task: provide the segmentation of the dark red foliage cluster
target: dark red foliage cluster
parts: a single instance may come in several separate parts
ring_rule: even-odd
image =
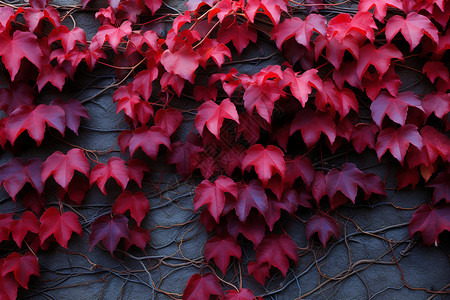
[[[305,225],[308,240],[317,235],[324,248],[332,237],[339,238],[339,226],[331,212],[346,203],[369,199],[373,195],[385,195],[384,183],[376,174],[362,172],[351,162],[335,168],[325,168],[315,154],[343,149],[348,152],[374,151],[379,158],[397,161],[398,189],[421,182],[434,191],[432,200],[415,210],[409,229],[411,237],[420,231],[425,245],[439,244],[439,233],[450,229],[450,143],[449,139],[450,83],[446,52],[450,47],[450,32],[447,28],[450,11],[450,2],[441,0],[361,0],[356,14],[341,13],[328,20],[319,11],[327,5],[312,0],[306,7],[309,14],[304,18],[292,17],[293,3],[283,0],[189,0],[186,13],[177,15],[165,36],[139,21],[152,19],[162,4],[161,0],[109,0],[108,8],[101,8],[95,15],[101,25],[90,42],[81,28],[62,25],[61,13],[44,0],[30,0],[30,6],[0,8],[0,52],[6,84],[0,91],[0,107],[5,113],[0,122],[0,146],[13,153],[16,140],[30,136],[38,147],[45,141],[46,128],[53,128],[63,139],[69,128],[77,135],[81,120],[90,116],[79,100],[56,100],[46,105],[34,100],[42,90],[55,88],[62,91],[66,82],[73,80],[79,66],[93,70],[99,60],[106,60],[108,52],[131,69],[127,82],[116,90],[112,99],[117,105],[117,113],[124,112],[131,129],[120,132],[118,143],[123,153],[129,152],[130,161],[116,156],[91,168],[84,149],[75,147],[66,153],[57,151],[44,160],[14,158],[0,167],[0,183],[15,202],[20,200],[27,209],[23,214],[0,214],[0,243],[15,243],[10,254],[0,259],[0,299],[15,299],[19,286],[27,288],[30,276],[40,274],[36,252],[54,242],[66,248],[73,233],[83,234],[77,213],[46,205],[50,177],[59,186],[58,199],[82,204],[86,192],[95,185],[107,195],[106,182],[111,178],[124,190],[115,201],[110,214],[101,216],[91,223],[90,248],[101,242],[112,255],[122,239],[125,250],[134,245],[144,250],[150,239],[148,230],[139,226],[150,210],[145,193],[126,190],[130,180],[140,185],[150,166],[132,156],[139,150],[152,159],[164,159],[160,152],[166,152],[166,162],[185,178],[197,174],[205,179],[195,188],[194,209],[201,212],[200,220],[213,235],[205,245],[204,257],[225,275],[232,259],[242,258],[241,243],[246,240],[253,244],[256,258],[248,264],[248,272],[263,286],[277,268],[284,277],[290,265],[298,262],[297,245],[284,230],[288,217],[300,209],[312,212]],[[268,36],[286,59],[285,64],[269,66],[250,76],[224,66],[246,52],[250,45]],[[187,283],[183,299],[207,299],[212,296],[228,299],[255,299],[253,292],[247,288],[223,291],[219,279],[211,273],[193,275]],[[400,89],[402,84],[396,72],[412,57],[422,59],[421,71],[435,90],[428,94],[420,95]],[[174,96],[199,102],[194,125],[186,140],[178,140],[177,130],[184,121],[183,111],[170,104]],[[197,71],[208,68],[207,79]],[[90,5],[88,0],[81,0],[83,9]]]

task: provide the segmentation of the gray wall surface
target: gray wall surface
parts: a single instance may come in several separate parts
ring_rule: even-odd
[[[396,190],[395,164],[385,157],[379,165],[375,152],[366,150],[361,156],[350,153],[330,161],[331,166],[338,166],[346,161],[353,162],[365,172],[372,172],[386,179],[387,197],[373,197],[368,201],[342,207],[332,214],[339,222],[341,235],[339,240],[333,239],[324,250],[318,240],[307,242],[304,223],[294,218],[288,232],[299,247],[299,263],[289,269],[285,279],[277,272],[264,288],[247,273],[246,265],[255,256],[251,244],[244,245],[241,265],[242,273],[242,286],[267,299],[294,299],[306,294],[306,299],[425,299],[433,297],[426,290],[438,291],[448,289],[450,281],[449,233],[443,234],[439,247],[425,247],[419,238],[409,239],[408,224],[416,206],[429,201],[432,191],[420,185],[414,190],[408,188]],[[121,191],[111,180],[107,183],[108,196],[103,195],[95,185],[89,192],[81,206],[66,206],[67,211],[74,209],[81,217],[83,236],[73,235],[67,250],[55,244],[47,250],[38,252],[41,277],[33,277],[28,291],[20,290],[19,299],[163,299],[180,298],[190,276],[201,271],[210,271],[203,256],[204,245],[209,236],[199,221],[199,213],[193,213],[193,193],[200,177],[183,181],[172,166],[165,165],[164,152],[153,162],[140,151],[135,156],[149,163],[152,172],[144,177],[143,189],[150,201],[150,212],[141,225],[151,231],[151,240],[145,251],[133,249],[128,252],[116,251],[114,258],[99,244],[89,253],[89,226],[96,217],[110,212],[113,201]],[[55,131],[47,132],[42,147],[37,148],[25,139],[18,141],[19,156],[25,158],[38,156],[45,159],[56,150],[65,152],[71,148],[65,141],[93,151],[101,163],[120,154],[117,139],[121,129],[128,128],[122,113],[116,115],[116,105],[112,101],[113,89],[109,89],[84,104],[90,115],[90,120],[83,120],[78,136],[70,132],[63,142]],[[99,66],[91,74],[85,71],[78,73],[75,81],[60,93],[56,89],[46,88],[39,101],[46,103],[58,97],[65,99],[75,98],[81,101],[97,94],[102,88],[115,82],[115,74],[110,68]],[[267,59],[252,63],[230,64],[226,68],[237,67],[241,73],[253,74],[269,64],[280,64],[285,60],[278,54]],[[76,25],[86,30],[89,40],[99,25],[91,12],[74,12]],[[271,41],[261,43],[251,51],[247,51],[242,58],[259,56],[264,57],[278,51]],[[0,213],[22,210],[21,204],[12,202],[6,192],[1,190]],[[238,262],[234,260],[225,279],[236,286],[240,285]],[[413,84],[422,76],[399,69],[404,87]],[[193,124],[192,115],[185,115],[187,120],[177,134],[181,140],[185,137]],[[174,103],[179,107],[197,107],[193,100],[181,99]],[[429,87],[418,84],[413,87],[416,93],[429,92]],[[182,10],[184,1],[168,1],[169,6]],[[14,155],[2,151],[0,163],[8,162]],[[298,217],[303,220],[309,218],[311,212],[299,210]],[[60,0],[53,4],[74,4],[69,0]],[[56,199],[48,199],[46,205],[56,205]],[[446,295],[438,295],[433,299],[445,299]],[[218,276],[222,273],[216,268]],[[99,2],[94,5],[106,5]]]

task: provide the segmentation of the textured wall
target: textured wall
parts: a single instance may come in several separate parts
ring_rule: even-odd
[[[297,219],[288,230],[299,248],[300,260],[298,266],[289,270],[286,279],[276,274],[265,289],[246,273],[245,265],[254,255],[251,245],[245,245],[242,261],[242,286],[255,290],[255,295],[265,295],[267,299],[294,299],[313,291],[306,299],[426,299],[432,295],[421,289],[440,290],[450,282],[449,235],[444,233],[440,247],[426,247],[418,240],[409,238],[407,227],[415,207],[430,198],[430,191],[422,188],[395,190],[394,165],[384,158],[380,165],[373,151],[365,151],[362,156],[349,155],[339,156],[328,161],[331,166],[341,164],[346,161],[355,162],[360,168],[386,178],[387,197],[372,198],[369,202],[346,206],[338,210],[336,216],[341,227],[341,239],[332,241],[325,250],[317,241],[308,248],[303,222]],[[208,269],[203,258],[203,247],[208,237],[198,218],[199,214],[193,214],[192,197],[198,178],[181,181],[173,168],[164,165],[164,152],[156,162],[150,160],[140,151],[136,156],[150,163],[152,173],[144,177],[143,189],[150,201],[151,212],[141,225],[151,231],[151,241],[145,252],[134,250],[128,254],[117,251],[114,258],[99,245],[90,252],[88,242],[90,224],[97,217],[110,211],[113,201],[121,191],[110,181],[107,186],[110,195],[104,196],[96,186],[89,191],[82,206],[65,207],[77,211],[81,217],[83,237],[75,236],[70,240],[68,251],[56,245],[38,254],[42,277],[32,279],[29,291],[22,293],[22,299],[171,299],[166,293],[181,294],[189,277],[201,269]],[[116,115],[116,106],[112,101],[113,88],[84,103],[91,120],[83,120],[78,137],[71,132],[65,141],[93,151],[101,163],[112,157],[120,155],[117,143],[118,131],[127,127],[123,114]],[[46,89],[41,102],[46,103],[56,98],[85,100],[95,95],[103,88],[115,82],[115,74],[110,68],[100,66],[93,73],[79,72],[74,83],[59,93],[50,88]],[[25,138],[18,139],[18,156],[25,158],[38,155],[44,159],[57,150],[65,152],[72,147],[58,138],[59,134],[50,130],[40,148],[36,149],[33,143]],[[237,67],[241,72],[251,74],[270,64],[283,63],[283,59],[277,55],[251,63],[230,64],[226,67]],[[73,14],[77,26],[86,30],[89,39],[99,25],[89,12],[77,12]],[[266,57],[278,50],[268,41],[257,45],[243,57]],[[22,210],[20,203],[13,203],[2,190],[0,213]],[[239,287],[239,272],[236,261],[227,274],[227,280]],[[419,75],[400,71],[404,87],[421,80]],[[182,139],[192,127],[193,115],[184,115],[187,120],[178,134]],[[195,102],[181,98],[175,105],[181,107],[196,107]],[[413,88],[418,93],[426,92],[430,88],[416,83]],[[182,10],[183,2],[170,1],[169,6]],[[11,158],[11,154],[2,152],[0,163],[5,163]],[[308,219],[309,213],[299,211],[299,219]],[[73,4],[69,0],[54,2],[60,4]],[[48,204],[57,201],[49,198]],[[438,295],[435,299],[445,298]]]

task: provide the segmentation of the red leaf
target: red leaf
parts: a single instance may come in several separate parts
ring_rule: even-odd
[[[170,164],[176,164],[177,172],[185,178],[189,177],[192,173],[194,169],[193,157],[199,153],[203,151],[202,147],[193,143],[188,140],[184,144],[179,141],[175,142],[172,146],[172,150],[169,154],[166,161]]]
[[[260,138],[260,133],[261,129],[269,131],[271,127],[267,122],[258,115],[245,112],[239,113],[239,120],[240,122],[237,128],[237,135],[239,136],[242,134],[245,140],[251,145],[255,144]]]
[[[238,191],[235,182],[231,179],[227,177],[223,176],[219,176],[219,178],[213,183],[207,180],[202,181],[195,190],[194,203],[194,207],[195,211],[199,209],[202,206],[206,204],[208,210],[218,224],[221,213],[225,205],[226,197],[225,193],[231,194],[234,198],[238,198]]]
[[[11,76],[11,80],[13,81],[20,67],[22,58],[25,57],[39,69],[41,66],[41,59],[43,55],[37,41],[37,37],[33,33],[16,30],[14,33],[12,38],[5,32],[0,32],[0,55],[4,64],[8,70]]]
[[[73,232],[82,235],[82,229],[80,224],[78,220],[78,216],[72,212],[66,212],[61,215],[59,211],[56,207],[47,208],[40,218],[41,227],[40,227],[39,234],[41,245],[52,235],[61,246],[67,249],[67,244]]]
[[[222,150],[219,155],[218,162],[228,176],[232,176],[232,174],[235,170],[236,168],[241,169],[243,157],[245,156],[245,151],[243,147],[238,145],[234,145],[232,148],[228,149],[222,149]]]
[[[132,217],[136,222],[139,227],[146,214],[148,214],[150,206],[148,200],[143,192],[137,192],[134,194],[129,191],[123,191],[118,197],[115,201],[111,211],[116,215],[124,214],[128,209]]]
[[[9,118],[5,117],[1,119],[0,120],[0,145],[4,150],[7,141],[6,132],[6,126],[8,119]]]
[[[362,180],[362,186],[359,186],[364,190],[365,196],[365,200],[367,200],[373,193],[381,195],[386,195],[385,190],[384,182],[375,174],[371,173],[366,173],[368,174],[364,174],[364,178]]]
[[[264,216],[265,221],[268,226],[270,231],[272,231],[274,225],[280,218],[281,214],[281,210],[284,210],[290,214],[292,214],[297,211],[299,204],[306,207],[311,207],[311,206],[304,197],[304,195],[300,195],[297,191],[293,189],[289,189],[282,195],[280,200],[269,194],[268,201],[268,208]]]
[[[194,11],[199,10],[197,9],[203,6],[203,5],[207,5],[211,7],[215,4],[213,3],[217,1],[215,0],[188,0],[185,5],[187,6],[189,11]]]
[[[203,130],[206,125],[210,132],[220,139],[220,129],[222,125],[225,118],[230,119],[236,121],[239,125],[239,117],[234,104],[227,98],[218,105],[213,101],[208,101],[204,103],[198,108],[198,112],[195,121],[195,125],[201,135],[203,136]]]
[[[250,289],[242,288],[239,291],[233,290],[228,291],[225,296],[224,299],[225,300],[254,300],[254,299],[258,300],[262,300],[262,298],[260,297],[255,297],[253,293]]]
[[[184,79],[189,81],[193,84],[195,77],[194,73],[198,66],[201,58],[193,49],[191,45],[185,45],[177,51],[173,52],[168,49],[164,51],[161,57],[161,63],[167,71],[179,76]]]
[[[191,276],[185,288],[183,295],[183,300],[206,300],[210,299],[210,296],[215,295],[222,296],[222,289],[220,285],[219,281],[216,276],[210,273],[208,273],[203,276],[199,274],[195,274]]]
[[[417,127],[410,124],[406,124],[405,126],[400,128],[396,130],[392,128],[387,128],[380,132],[377,139],[377,143],[375,147],[376,152],[379,159],[383,156],[388,149],[389,149],[392,155],[403,165],[404,158],[410,143],[416,147],[420,150],[422,149],[423,145],[422,137],[420,135],[417,131]]]
[[[411,185],[413,190],[419,181],[420,179],[420,175],[419,171],[415,168],[411,169],[407,167],[401,167],[399,168],[398,168],[395,175],[396,175],[397,181],[398,182],[397,189],[401,189],[408,186],[410,183]]]
[[[372,115],[373,120],[381,129],[384,116],[387,115],[389,116],[391,120],[403,126],[405,125],[407,115],[408,107],[414,107],[418,109],[423,111],[420,98],[412,92],[407,92],[399,93],[398,96],[394,97],[389,94],[385,92],[381,92],[378,96],[372,103],[370,107]]]
[[[374,149],[376,140],[375,136],[379,129],[376,125],[372,125],[360,123],[361,124],[357,124],[353,130],[351,137],[351,140],[354,148],[358,154],[361,154],[363,150],[367,147],[367,148]]]
[[[306,71],[300,75],[295,75],[291,69],[286,69],[284,76],[292,77],[289,85],[292,93],[297,100],[299,100],[303,108],[308,100],[308,95],[310,95],[312,91],[312,86],[319,91],[323,90],[322,80],[317,74],[318,71],[315,69],[311,69]]]
[[[256,212],[252,210],[247,218],[245,222],[240,222],[236,215],[232,213],[227,214],[226,218],[227,226],[227,232],[231,235],[236,241],[240,232],[244,237],[253,242],[255,248],[258,246],[265,235],[266,229],[266,223],[263,216]]]
[[[244,23],[239,25],[236,21],[230,24],[228,23],[223,23],[219,30],[218,35],[217,33],[217,38],[220,43],[226,44],[231,41],[235,47],[239,55],[241,54],[244,49],[249,45],[249,41],[256,42],[257,38],[257,32],[253,27],[249,26],[249,22]]]
[[[340,116],[341,122],[345,116],[349,113],[351,109],[358,113],[359,109],[357,100],[353,91],[347,88],[338,89],[332,80],[327,79],[323,83],[323,88],[317,92],[315,101],[318,109],[325,112],[330,111],[333,117],[336,111]]]
[[[325,174],[321,171],[315,172],[314,179],[314,180],[311,187],[311,191],[318,205],[320,204],[320,202],[321,198],[327,195],[327,187]]]
[[[301,178],[307,187],[311,186],[314,176],[314,169],[312,165],[310,160],[306,157],[298,156],[291,160],[286,160],[286,174],[290,174],[285,179],[285,184],[291,188],[296,180],[301,177]]]
[[[172,108],[167,108],[165,109],[159,109],[154,117],[155,125],[158,126],[164,130],[170,136],[176,131],[181,124],[183,120],[183,117],[179,110]]]
[[[0,214],[0,242],[7,240],[9,240],[9,236],[11,231],[11,226],[13,221],[12,216],[12,214]],[[0,262],[1,264],[1,259]]]
[[[11,7],[6,6],[2,6],[1,8],[0,6],[0,30],[3,31],[9,29],[11,26],[11,21],[15,20],[16,15],[14,11]]]
[[[150,237],[149,230],[140,227],[135,226],[129,229],[131,230],[129,231],[130,235],[125,240],[125,251],[128,251],[129,248],[134,245],[144,250],[145,250],[146,245],[150,242]]]
[[[64,110],[57,106],[41,104],[34,108],[30,106],[26,105],[21,106],[14,111],[9,117],[6,128],[7,139],[13,144],[19,135],[27,129],[29,136],[34,139],[39,147],[44,137],[45,127],[46,123],[47,125],[56,129],[64,136],[65,124],[65,115]]]
[[[89,177],[89,171],[90,167],[88,162],[82,150],[78,148],[73,148],[65,155],[59,151],[55,152],[43,163],[42,170],[42,181],[45,182],[49,176],[53,175],[56,182],[67,191],[69,184],[72,179],[74,175],[74,171],[76,170]]]
[[[116,157],[111,157],[108,161],[106,165],[101,163],[96,165],[92,170],[90,177],[90,187],[95,181],[100,189],[106,196],[105,185],[107,181],[110,177],[115,179],[117,183],[122,187],[124,191],[129,181],[129,172],[126,166],[124,161],[120,158]]]
[[[358,77],[356,73],[356,64],[357,62],[358,61],[354,60],[350,62],[343,62],[338,70],[334,70],[333,73],[333,80],[338,88],[341,89],[345,86],[344,85],[345,81],[352,86],[358,88],[362,89],[362,86],[361,81]],[[368,74],[370,75],[372,73],[367,72],[364,74]],[[378,80],[378,75],[376,72],[376,77]]]
[[[24,9],[24,18],[29,28],[30,32],[34,32],[38,26],[41,20],[45,19],[52,23],[54,27],[60,26],[61,18],[59,12],[52,6],[48,6],[42,11],[41,9],[37,9],[29,7]]]
[[[280,18],[281,14],[281,10],[282,11],[288,12],[287,5],[288,1],[286,0],[261,0],[260,8],[261,6],[261,8],[264,12],[271,20],[274,25],[278,25],[279,23]]]
[[[48,5],[49,0],[30,0],[30,3],[31,7],[35,8],[36,9],[42,10],[44,9],[46,5]]]
[[[322,131],[326,135],[331,144],[333,144],[336,137],[336,130],[334,121],[328,113],[317,111],[319,112],[314,112],[312,109],[306,108],[301,110],[296,114],[294,119],[291,124],[290,135],[294,133],[299,130],[301,130],[302,136],[304,141],[308,148],[310,148],[315,145],[319,139]]]
[[[13,272],[16,280],[23,288],[28,289],[28,282],[31,275],[40,276],[39,265],[36,256],[29,252],[21,256],[18,252],[13,252],[4,259],[1,268],[1,275],[5,276],[10,273]]]
[[[113,257],[113,252],[116,248],[121,238],[127,239],[130,234],[128,226],[128,220],[125,216],[121,215],[110,216],[108,215],[104,215],[95,219],[91,226],[91,233],[89,237],[90,252],[94,246],[102,240],[103,244],[111,254]]]
[[[170,138],[166,131],[157,126],[153,126],[149,128],[145,126],[136,129],[133,133],[128,145],[130,152],[130,154],[132,157],[139,146],[147,155],[153,159],[157,157],[160,145],[165,145],[171,151],[171,145]],[[150,143],[147,141],[153,141]]]
[[[17,298],[17,292],[19,285],[13,274],[11,274],[4,276],[0,276],[0,295],[1,299],[10,300],[16,300]],[[4,259],[0,260],[0,270],[2,266],[4,261],[5,260],[2,260]]]
[[[193,95],[196,101],[200,102],[205,101],[212,100],[216,100],[218,91],[216,87],[213,85],[207,87],[199,85],[196,85],[194,88]]]
[[[86,35],[84,31],[80,28],[76,27],[70,30],[64,25],[60,26],[55,28],[50,32],[48,39],[48,43],[49,45],[56,41],[61,41],[61,44],[66,54],[76,47],[77,41],[87,47]]]
[[[140,160],[136,159],[131,159],[128,163],[128,172],[129,178],[130,180],[134,180],[138,185],[140,188],[143,178],[143,173],[145,172],[149,173],[150,169],[146,163]]]
[[[335,38],[341,42],[349,36],[354,36],[358,38],[362,35],[368,38],[372,43],[374,40],[374,34],[373,29],[377,27],[374,21],[371,13],[367,12],[359,12],[352,17],[348,14],[342,13],[335,17],[330,20],[328,24],[327,31],[327,35],[330,38]]]
[[[335,219],[330,216],[323,213],[318,213],[311,217],[308,221],[306,225],[306,230],[307,238],[309,239],[316,233],[318,234],[319,238],[322,243],[325,248],[326,244],[333,234],[338,240],[339,236],[339,229],[338,225],[335,220]]]
[[[376,72],[373,73],[367,72],[364,73],[362,81],[362,85],[364,88],[368,97],[373,100],[377,97],[381,89],[387,89],[390,94],[395,97],[398,93],[398,89],[401,84],[400,78],[395,72],[394,67],[391,65],[386,73],[380,78],[379,74]]]
[[[11,226],[11,231],[13,239],[20,248],[22,243],[22,242],[28,232],[39,233],[40,225],[34,213],[30,211],[25,211],[22,216],[20,220],[13,220]]]
[[[42,166],[42,162],[38,159],[31,159],[24,163],[21,159],[17,158],[13,158],[12,160],[5,164],[0,167],[0,184],[3,185],[8,194],[12,197],[14,201],[17,194],[23,187],[28,181],[39,193],[43,193],[43,183],[41,177]]]
[[[359,49],[359,58],[357,62],[356,68],[356,72],[360,80],[361,80],[364,74],[371,64],[376,68],[379,73],[379,76],[383,76],[388,70],[391,63],[391,59],[395,58],[400,60],[404,59],[402,53],[393,45],[384,45],[377,49],[373,44],[367,44]]]
[[[427,187],[432,187],[436,189],[434,189],[433,198],[433,204],[437,204],[440,200],[444,199],[446,203],[450,203],[450,180],[449,182],[450,175],[448,171],[444,171],[440,173],[439,173],[436,178],[427,185]]]
[[[437,117],[441,119],[450,111],[450,94],[446,93],[438,92],[433,92],[428,94],[423,98],[422,103],[423,108],[428,118],[433,112]]]
[[[65,120],[66,126],[78,135],[78,131],[81,121],[81,117],[89,119],[89,115],[87,111],[81,103],[80,101],[73,99],[68,100],[70,101],[65,102],[61,99],[57,99],[53,101],[52,100],[51,105],[55,105],[60,107],[64,110],[65,114]]]
[[[152,14],[156,14],[154,13],[161,7],[162,1],[163,0],[145,0],[145,5],[151,10]]]
[[[363,185],[362,181],[364,177],[364,173],[357,169],[355,165],[351,163],[346,163],[342,165],[341,171],[334,169],[330,170],[326,176],[327,192],[328,196],[331,198],[339,191],[347,197],[354,203],[356,198],[358,186],[362,186]]]
[[[390,43],[396,34],[400,31],[405,39],[410,45],[410,51],[412,52],[414,48],[416,48],[424,34],[426,35],[436,43],[440,42],[439,41],[438,32],[436,28],[430,20],[426,17],[424,15],[418,14],[415,12],[411,12],[404,18],[398,15],[391,17],[388,21],[386,25],[386,29],[385,33],[387,41]]]
[[[440,132],[433,127],[427,125],[423,127],[420,131],[423,141],[424,148],[423,146],[422,152],[425,152],[428,158],[428,163],[434,163],[437,159],[440,155],[444,161],[450,161],[450,139],[444,134]]]
[[[66,71],[59,66],[58,65],[54,67],[51,64],[47,64],[42,67],[39,73],[37,80],[38,91],[40,92],[45,85],[50,82],[52,85],[62,91],[63,86],[64,86],[67,75]]]
[[[253,83],[246,89],[243,97],[244,101],[244,105],[248,113],[251,115],[255,107],[259,115],[266,121],[270,124],[275,101],[279,99],[283,91],[278,82],[269,80],[267,80],[260,83]]]
[[[358,5],[358,10],[361,11],[368,11],[373,8],[374,8],[374,15],[377,20],[383,23],[384,23],[384,18],[386,15],[388,6],[391,7],[398,8],[399,10],[403,10],[403,3],[399,0],[361,0]]]
[[[77,176],[75,175],[70,182],[67,191],[67,195],[70,200],[80,205],[84,199],[86,193],[89,189],[89,181],[83,177]]]
[[[0,109],[4,110],[7,115],[11,115],[14,110],[23,105],[27,105],[32,106],[34,101],[33,88],[29,85],[25,83],[19,82],[17,83],[12,83],[9,89],[5,88],[0,89]]]
[[[424,64],[422,73],[426,74],[432,83],[436,83],[435,82],[437,78],[441,78],[443,80],[448,83],[450,82],[449,77],[449,71],[448,69],[442,61],[428,61]]]
[[[266,235],[256,250],[256,261],[258,265],[262,265],[263,263],[267,263],[271,267],[275,267],[279,269],[285,278],[287,271],[289,267],[289,262],[288,258],[291,258],[295,264],[298,262],[297,246],[291,238],[287,235],[277,235],[272,233]]]
[[[216,41],[218,40],[205,38],[200,48],[197,49],[197,53],[201,56],[201,62],[200,62],[203,67],[206,67],[206,62],[211,57],[220,69],[225,60],[225,55],[231,60],[232,56],[229,48],[225,45]]]
[[[326,56],[329,62],[337,69],[339,69],[344,56],[345,52],[346,51],[350,52],[355,58],[359,58],[360,40],[356,38],[352,35],[346,35],[342,40],[338,40],[336,37],[329,39],[321,35],[319,35],[314,42],[315,46],[315,56],[317,61],[323,49],[326,45]]]
[[[158,68],[154,68],[150,70],[144,70],[135,75],[134,78],[132,86],[134,91],[138,92],[144,99],[148,101],[152,93],[152,82],[157,78],[158,74]],[[149,30],[145,33],[150,32]]]
[[[250,261],[252,262],[249,262],[247,267],[248,269],[248,273],[252,275],[261,285],[264,285],[265,283],[266,278],[270,278],[270,266],[266,263],[259,264],[256,262]]]
[[[113,95],[113,102],[118,102],[117,107],[117,113],[123,110],[126,115],[132,119],[141,122],[141,124],[146,124],[153,115],[153,109],[151,103],[141,100],[138,90],[134,86],[134,82],[120,87]]]
[[[284,155],[282,151],[277,147],[269,144],[266,148],[261,144],[257,144],[250,147],[247,151],[246,155],[243,160],[242,165],[242,170],[245,170],[252,166],[254,167],[256,172],[263,183],[265,187],[268,182],[273,175],[278,174],[284,179],[286,171],[286,164],[284,160]]]
[[[131,21],[125,21],[119,27],[115,27],[111,25],[107,24],[100,27],[95,35],[92,40],[91,47],[93,44],[97,48],[101,48],[105,41],[109,41],[112,49],[117,53],[117,48],[123,38],[131,35],[132,31],[131,26]]]
[[[436,246],[439,244],[439,234],[445,230],[450,231],[450,204],[444,204],[436,206],[431,206],[427,204],[424,204],[415,211],[413,215],[409,225],[409,229],[410,237],[412,237],[415,233],[420,231],[422,234],[422,238],[424,243],[429,246],[433,244]]]
[[[242,251],[240,245],[238,245],[232,237],[228,236],[222,237],[218,236],[213,238],[209,239],[205,246],[205,258],[209,261],[214,259],[215,264],[219,267],[223,274],[225,274],[230,261],[231,256],[235,257],[240,260],[241,259]]]
[[[322,35],[326,35],[326,20],[324,16],[316,14],[311,14],[306,17],[305,21],[303,21],[299,18],[295,17],[290,19],[286,19],[281,23],[275,27],[272,33],[272,39],[275,39],[277,47],[281,50],[282,48],[282,44],[290,38],[295,36],[295,40],[301,45],[305,46],[306,48],[310,49],[310,40],[312,35],[314,31]]]
[[[263,185],[257,180],[251,180],[248,186],[237,182],[238,194],[237,201],[231,202],[229,207],[225,207],[225,212],[227,212],[234,208],[237,216],[241,222],[245,222],[246,219],[249,214],[252,207],[255,208],[263,215],[265,214],[268,208],[267,197]]]

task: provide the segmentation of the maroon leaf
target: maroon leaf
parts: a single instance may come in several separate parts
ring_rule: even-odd
[[[336,133],[335,124],[332,118],[328,113],[320,112],[315,112],[308,108],[300,110],[296,115],[291,125],[290,132],[291,135],[300,129],[304,141],[308,148],[312,147],[319,139],[322,131],[327,137],[331,144],[333,144],[336,137]]]
[[[400,128],[397,130],[390,128],[385,129],[378,134],[377,143],[375,149],[377,153],[378,158],[380,159],[388,149],[390,150],[392,155],[403,165],[404,158],[407,150],[410,144],[414,145],[416,147],[420,150],[423,146],[422,138],[417,131],[417,127],[411,124],[406,124],[405,126]]]
[[[78,135],[78,131],[81,121],[81,117],[89,119],[89,115],[87,111],[78,100],[72,99],[66,102],[65,102],[60,99],[55,99],[51,104],[61,107],[65,113],[65,120],[66,126]]]
[[[323,213],[318,213],[309,219],[306,225],[306,230],[307,238],[309,239],[316,233],[318,234],[319,238],[322,243],[325,248],[326,244],[333,234],[337,238],[339,238],[339,230],[338,225],[335,220],[335,219]]]
[[[229,264],[231,256],[235,257],[240,260],[242,253],[241,247],[236,242],[233,238],[229,236],[221,237],[218,236],[211,239],[206,243],[205,248],[205,258],[209,261],[213,259],[216,265],[219,267],[224,275]]]
[[[383,119],[386,114],[391,118],[391,120],[403,126],[405,125],[406,116],[407,116],[408,107],[414,107],[418,109],[423,111],[419,97],[412,92],[399,93],[398,96],[394,97],[389,94],[385,92],[381,92],[378,96],[372,103],[370,107],[372,113],[372,117],[375,123],[381,128]]]
[[[285,277],[286,273],[289,267],[289,262],[288,258],[292,259],[296,264],[298,260],[297,247],[293,240],[287,235],[268,234],[264,238],[256,250],[256,262],[260,265],[266,262],[269,266],[278,268]]]
[[[91,233],[89,237],[90,252],[94,246],[101,241],[106,248],[113,256],[113,252],[116,248],[121,238],[127,239],[130,234],[128,227],[128,220],[125,216],[121,215],[110,216],[108,215],[104,215],[95,219],[91,226]]]
[[[415,211],[409,225],[409,232],[411,237],[417,232],[421,231],[423,241],[426,245],[430,245],[434,244],[436,247],[439,243],[439,234],[445,230],[450,231],[450,204],[444,204],[436,206],[431,206],[427,204],[424,204]]]
[[[215,295],[222,296],[222,289],[219,282],[218,278],[210,273],[208,273],[203,276],[199,274],[195,274],[191,276],[185,288],[183,295],[183,300],[206,300],[210,299],[210,296]]]
[[[112,210],[115,215],[120,215],[129,210],[132,217],[137,223],[138,227],[140,225],[143,219],[149,211],[150,206],[148,200],[143,192],[137,192],[134,194],[129,191],[123,191],[118,197],[115,201]]]
[[[450,180],[449,182],[450,175],[448,171],[444,171],[440,173],[439,173],[437,177],[426,186],[435,188],[433,195],[433,204],[437,204],[440,200],[444,199],[446,203],[450,203]]]
[[[31,159],[24,163],[20,158],[14,158],[7,163],[0,166],[0,184],[3,185],[8,194],[12,197],[14,201],[17,194],[23,187],[28,181],[39,193],[43,193],[43,183],[41,178],[42,166],[42,162],[38,159]]]

